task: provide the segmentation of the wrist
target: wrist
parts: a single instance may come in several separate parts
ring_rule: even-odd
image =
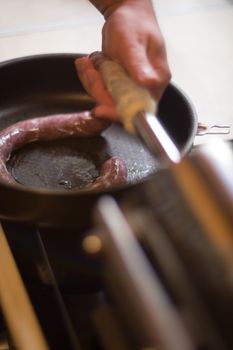
[[[150,0],[104,0],[106,1],[100,0],[90,0],[93,5],[102,13],[105,19],[105,20],[114,12],[119,8],[124,7],[132,7],[134,8],[140,6],[142,9],[147,8],[150,6],[153,12],[153,8],[152,1]]]
[[[152,1],[150,0],[123,0],[121,1],[114,1],[114,4],[111,5],[106,8],[104,14],[105,20],[107,20],[110,16],[116,12],[121,13],[128,13],[128,11],[132,13],[132,12],[140,14],[146,13],[149,14],[154,14],[154,10],[153,8]]]
[[[114,1],[113,3],[106,7],[103,13],[103,15],[106,21],[107,19],[111,14],[115,12],[115,10],[123,5],[126,1],[127,0],[122,0],[120,1],[116,1],[118,2]]]
[[[97,8],[100,13],[106,18],[106,15],[108,18],[108,14],[112,13],[116,7],[117,8],[122,3],[126,1],[124,0],[90,0],[91,3]]]

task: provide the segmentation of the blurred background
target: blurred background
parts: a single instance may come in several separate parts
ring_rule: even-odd
[[[232,43],[233,31],[233,0],[154,0],[154,4],[163,33],[167,43],[168,55],[173,75],[173,82],[185,91],[193,103],[197,111],[199,121],[209,124],[226,124],[233,126],[233,106],[232,102],[233,82],[233,47]],[[67,52],[88,53],[101,48],[101,29],[104,22],[102,17],[94,7],[86,0],[43,0],[39,2],[35,0],[0,0],[0,62],[22,56],[46,53]],[[195,143],[205,142],[210,136],[196,136]],[[232,126],[230,134],[221,136],[225,139],[231,139],[233,135]]]

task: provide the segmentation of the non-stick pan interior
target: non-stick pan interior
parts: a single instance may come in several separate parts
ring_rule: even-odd
[[[13,154],[7,166],[15,180],[21,184],[28,186],[55,189],[80,189],[92,182],[98,176],[100,167],[103,162],[112,156],[119,156],[125,160],[128,170],[128,183],[137,183],[151,175],[158,167],[158,161],[150,153],[139,138],[127,134],[120,125],[113,124],[99,136],[90,138],[46,142],[27,145]],[[1,83],[4,88],[0,97],[0,129],[24,119],[58,113],[64,113],[91,109],[94,105],[92,100],[85,92],[77,76],[74,66],[74,59],[80,55],[68,54],[57,54],[55,55],[41,55],[9,61],[0,65],[0,73]],[[158,116],[180,149],[184,154],[190,148],[196,131],[196,120],[191,106],[182,93],[171,84],[164,95],[159,107]]]

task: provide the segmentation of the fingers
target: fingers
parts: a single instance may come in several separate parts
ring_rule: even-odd
[[[107,119],[111,121],[117,121],[118,119],[115,106],[111,97],[106,89],[103,81],[101,75],[98,70],[98,65],[100,64],[103,57],[103,54],[99,52],[96,52],[91,55],[76,59],[75,62],[75,66],[79,77],[85,89],[88,93],[93,98],[97,105],[92,111],[92,115],[101,118]]]
[[[103,119],[107,119],[113,122],[115,122],[119,121],[119,118],[116,112],[116,108],[112,106],[100,105],[96,107],[92,110],[92,115],[96,116],[95,117]]]
[[[150,86],[149,87],[151,94],[155,97],[157,101],[159,101],[163,94],[171,79],[171,73],[168,62],[167,57],[165,45],[163,41],[159,44],[158,41],[153,37],[149,39],[149,42],[147,50],[148,57],[154,70],[155,71],[157,76],[155,82]]]
[[[94,66],[91,59],[88,56],[77,59],[75,62],[75,66],[79,77],[83,85],[86,90],[93,98],[97,103],[98,104],[103,105],[110,106],[112,107],[114,105],[111,97],[106,89],[100,73],[98,71]]]
[[[120,62],[125,68],[130,76],[137,82],[141,85],[149,88],[154,85],[157,81],[157,73],[148,58],[147,53],[144,47],[142,47],[137,43],[131,43],[128,48],[124,55],[120,55]]]
[[[95,82],[95,79],[98,79],[98,75],[96,78],[96,73],[94,68],[87,56],[83,57],[82,57],[75,60],[75,67],[80,80],[81,81],[83,86],[89,95],[93,96],[93,86]]]
[[[101,64],[102,63],[103,63],[105,59],[106,61],[106,58],[103,53],[104,52],[96,51],[92,53],[89,56],[90,59],[92,64],[93,64],[94,68],[98,71]]]
[[[171,78],[171,74],[169,68],[166,57],[165,49],[163,48],[161,49],[152,43],[148,42],[146,46],[141,44],[137,42],[133,43],[131,41],[131,44],[127,46],[127,50],[121,50],[125,53],[119,56],[119,60],[122,65],[126,69],[128,73],[138,84],[148,88],[154,98],[159,101]]]
[[[146,33],[142,31],[132,35],[130,30],[118,31],[117,34],[118,35],[114,41],[114,45],[111,39],[113,35],[107,22],[106,22],[102,33],[103,37],[102,46],[103,53],[121,64],[132,78],[134,80],[139,84],[149,89],[152,95],[156,100],[160,99],[171,78],[171,74],[169,68],[164,41],[159,29],[157,26],[153,29],[146,30]]]

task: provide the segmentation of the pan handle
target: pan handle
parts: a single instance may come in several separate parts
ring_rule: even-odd
[[[131,133],[138,133],[142,138],[154,155],[155,154],[161,156],[164,161],[171,163],[179,163],[181,159],[181,154],[177,147],[155,115],[157,108],[157,102],[153,100],[148,90],[134,82],[120,64],[109,59],[105,59],[100,64],[99,68],[105,84],[109,92],[116,104],[118,114],[126,130]]]

